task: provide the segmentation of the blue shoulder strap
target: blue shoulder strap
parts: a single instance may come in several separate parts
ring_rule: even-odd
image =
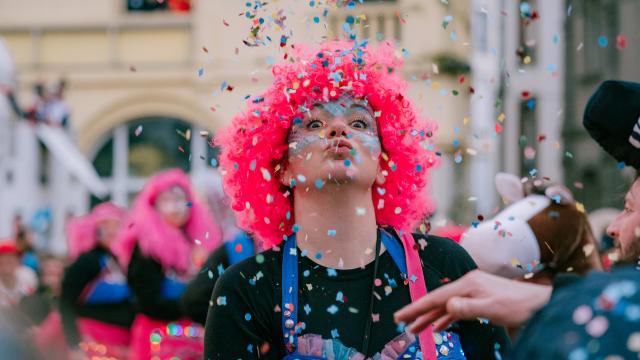
[[[240,262],[245,259],[254,255],[255,254],[253,241],[243,230],[231,241],[225,243],[225,247],[227,255],[228,256],[230,265],[233,265]],[[240,252],[236,251],[236,246],[240,244]]]
[[[283,250],[282,285],[282,328],[285,339],[285,344],[288,352],[296,351],[297,346],[297,336],[295,328],[297,321],[298,291],[298,261],[297,254],[296,237],[294,232],[287,240],[284,244]]]
[[[406,275],[408,272],[404,250],[400,242],[385,230],[380,228],[381,234],[381,239],[384,245],[389,252],[392,258],[402,273]]]

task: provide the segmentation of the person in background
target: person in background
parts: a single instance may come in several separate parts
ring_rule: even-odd
[[[21,300],[21,299],[32,294],[36,291],[38,284],[37,274],[30,268],[21,264],[21,257],[20,250],[14,241],[10,239],[0,240],[0,307],[15,307]]]
[[[129,329],[134,318],[134,314],[125,275],[120,268],[116,258],[110,249],[126,219],[126,210],[111,203],[107,202],[98,205],[87,215],[70,219],[67,225],[67,233],[69,248],[69,257],[72,262],[65,270],[61,291],[60,312],[65,339],[73,358],[91,357],[96,355],[126,358],[130,336]]]
[[[640,177],[636,176],[625,197],[624,208],[609,226],[607,232],[614,238],[621,262],[613,268],[611,273],[592,272],[582,279],[562,274],[557,277],[553,287],[513,281],[478,271],[472,272],[396,312],[395,319],[398,324],[407,324],[410,331],[420,331],[435,322],[435,329],[446,327],[448,323],[460,319],[485,318],[495,323],[511,326],[526,324],[509,358],[516,359],[637,359],[640,353],[640,237],[637,230],[640,225]],[[609,80],[600,85],[587,104],[583,124],[592,137],[619,162],[640,170],[640,83]]]
[[[131,359],[201,359],[203,348],[203,328],[186,317],[187,313],[180,305],[180,297],[189,281],[198,273],[209,253],[221,243],[221,231],[206,207],[195,198],[187,175],[182,170],[174,169],[159,173],[150,178],[142,191],[135,200],[128,223],[120,235],[114,250],[127,274],[128,282],[134,297],[134,303],[137,313],[131,331]]]
[[[39,272],[39,260],[33,242],[33,237],[30,231],[24,222],[21,215],[17,214],[14,218],[13,225],[13,230],[16,243],[22,254],[21,260],[22,264],[31,268],[37,273]]]
[[[62,258],[49,254],[43,254],[41,262],[42,266],[42,270],[39,276],[39,286],[35,293],[22,299],[20,303],[20,308],[23,313],[28,316],[32,324],[37,326],[43,323],[50,313],[58,310],[62,279],[64,274],[65,262]]]
[[[180,298],[181,306],[189,317],[200,324],[205,325],[212,293],[217,280],[228,267],[254,255],[259,245],[254,243],[254,239],[247,233],[237,226],[235,215],[231,208],[230,200],[224,192],[222,185],[222,178],[218,170],[211,170],[210,172],[196,176],[195,187],[200,189],[221,229],[223,245],[219,247],[210,254],[205,263],[196,276],[190,282]]]

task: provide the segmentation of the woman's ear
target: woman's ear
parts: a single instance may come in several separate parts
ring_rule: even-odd
[[[522,199],[525,197],[523,185],[520,179],[516,176],[512,174],[499,172],[495,176],[495,183],[497,191],[506,203],[510,204]]]
[[[378,170],[376,176],[375,182],[377,185],[381,185],[385,183],[387,174],[386,170],[382,170],[380,166],[378,164]]]

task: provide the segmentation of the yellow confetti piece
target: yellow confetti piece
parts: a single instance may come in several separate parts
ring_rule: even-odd
[[[309,79],[305,79],[303,82],[303,87],[307,87],[310,83],[310,80]]]
[[[532,58],[529,56],[525,56],[524,60],[523,58],[523,63],[526,65],[530,64],[532,62]]]
[[[298,89],[300,85],[300,83],[296,81],[296,82],[293,83],[292,86],[293,89]]]
[[[585,208],[583,204],[579,202],[576,202],[576,208],[579,212],[583,213],[585,212]]]
[[[518,259],[516,258],[512,258],[511,261],[512,266],[516,267],[520,265],[520,263]]]
[[[433,88],[431,89],[437,90],[441,87],[440,86],[439,82],[435,81],[436,82],[433,82],[431,86]]]
[[[500,113],[500,114],[497,118],[498,121],[502,122],[506,119],[506,115],[504,113]]]
[[[463,125],[467,125],[468,124],[470,120],[469,117],[464,117],[463,120]]]

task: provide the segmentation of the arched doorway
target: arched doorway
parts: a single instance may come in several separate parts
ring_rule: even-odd
[[[201,132],[201,128],[184,120],[168,116],[157,115],[138,118],[119,125],[104,135],[101,142],[95,146],[93,154],[93,164],[101,177],[107,182],[111,190],[109,200],[123,206],[129,205],[135,196],[141,189],[148,177],[159,171],[170,168],[180,168],[187,172],[198,171],[217,164],[217,149],[210,146],[211,136],[208,132]],[[90,207],[104,200],[92,197]]]

